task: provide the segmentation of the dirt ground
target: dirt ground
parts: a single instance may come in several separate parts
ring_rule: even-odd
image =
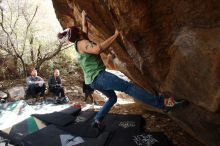
[[[202,146],[202,144],[188,134],[165,114],[149,111],[145,109],[141,108],[139,104],[130,102],[132,103],[126,104],[117,104],[112,108],[110,112],[112,113],[123,114],[135,114],[142,115],[144,119],[146,124],[145,126],[145,130],[148,131],[152,132],[153,131],[162,132],[172,141],[173,145],[184,146]],[[82,92],[82,83],[83,79],[81,73],[75,73],[71,74],[68,74],[62,77],[63,85],[65,88],[66,94],[70,99],[73,104],[76,103],[80,103],[82,107],[83,108],[87,106],[87,105],[92,102],[88,100],[86,103],[84,100],[84,96]],[[0,81],[0,91],[4,91],[9,88],[12,87],[16,86],[21,85],[25,86],[25,79],[18,79],[16,80],[10,80]],[[129,97],[125,95],[119,97],[121,102],[122,101],[131,101],[133,100]],[[99,106],[103,105],[104,101],[104,99],[96,99]],[[102,97],[101,95],[97,95],[97,96]],[[45,81],[47,81],[46,78]]]

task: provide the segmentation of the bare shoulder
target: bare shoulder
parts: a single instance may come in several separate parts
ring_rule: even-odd
[[[85,52],[83,51],[85,47],[85,46],[88,41],[89,40],[81,40],[77,42],[77,47],[79,52],[81,53]]]
[[[94,43],[88,40],[83,40],[79,41],[77,45],[79,50],[81,51],[79,52],[87,52],[85,51],[92,48],[96,45]]]

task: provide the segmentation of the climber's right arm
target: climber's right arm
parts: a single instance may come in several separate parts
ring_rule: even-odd
[[[96,54],[100,54],[101,53],[105,50],[110,47],[110,46],[118,36],[119,34],[118,30],[116,30],[114,35],[113,35],[101,43],[100,43],[96,45],[92,42],[88,40],[84,40],[79,42],[78,45],[78,49],[80,53]]]

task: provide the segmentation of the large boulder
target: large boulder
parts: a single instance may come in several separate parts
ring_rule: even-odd
[[[0,91],[0,99],[5,98],[7,98],[7,93]]]
[[[25,88],[22,86],[15,86],[17,87],[13,87],[9,89],[8,88],[9,97],[15,100],[18,100],[26,98],[25,97]]]
[[[162,85],[163,90],[171,92],[178,97],[187,99],[195,104],[200,106],[207,110],[214,112],[219,111],[220,97],[220,49],[220,27],[212,28],[191,28],[187,27],[182,29],[175,41],[170,47],[169,52],[172,57],[172,61],[170,63],[170,69],[165,80]]]
[[[125,0],[121,1],[111,0],[69,0],[65,1],[61,0],[52,0],[57,17],[63,28],[73,25],[81,25],[81,11],[84,10],[88,13],[89,29],[89,37],[94,41],[98,43],[112,35],[117,27],[121,32],[121,36],[113,45],[115,55],[117,59],[113,59],[113,67],[121,71],[129,77],[133,82],[154,94],[162,92],[169,92],[177,98],[183,98],[189,100],[191,105],[184,110],[179,110],[169,116],[174,119],[190,133],[206,145],[219,145],[220,132],[219,127],[220,115],[219,111],[220,107],[220,4],[218,0],[200,1],[202,0],[165,0],[160,0],[156,1],[148,0]],[[102,53],[102,57],[105,62],[107,54]]]

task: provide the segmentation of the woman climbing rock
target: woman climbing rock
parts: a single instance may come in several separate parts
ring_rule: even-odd
[[[108,97],[108,101],[107,101],[96,115],[91,126],[100,128],[102,121],[111,108],[117,101],[117,97],[114,91],[119,91],[123,92],[144,103],[163,110],[170,110],[179,105],[184,104],[184,100],[176,102],[172,97],[168,98],[164,98],[164,96],[155,96],[149,93],[143,89],[133,84],[123,80],[119,78],[115,75],[105,71],[105,66],[100,56],[103,51],[107,50],[116,39],[116,38],[120,36],[120,32],[116,29],[114,34],[104,41],[97,44],[88,39],[88,31],[85,10],[82,13],[82,28],[75,26],[68,28],[62,32],[57,35],[59,39],[67,38],[69,42],[75,43],[75,48],[79,56],[78,60],[84,74],[84,79],[86,84],[89,85],[92,89],[97,90],[101,92]]]

